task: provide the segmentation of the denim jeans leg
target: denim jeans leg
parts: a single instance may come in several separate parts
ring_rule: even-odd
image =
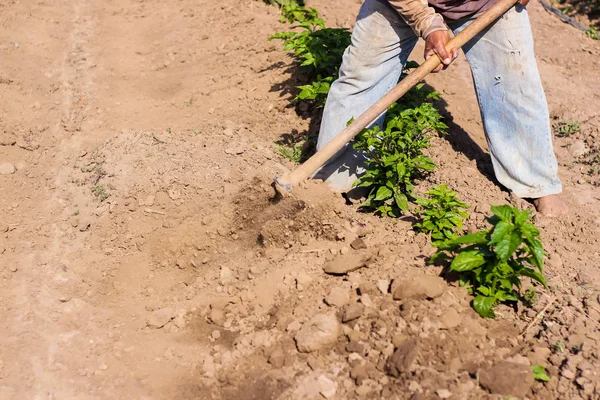
[[[351,45],[345,51],[338,79],[332,84],[324,110],[317,146],[317,150],[321,149],[345,128],[349,120],[359,116],[389,91],[397,83],[404,65],[417,40],[412,30],[401,18],[398,13],[382,0],[366,0],[361,7],[352,35]],[[365,155],[358,152],[349,144],[331,159],[313,178],[325,180],[333,191],[344,192],[349,191],[355,181],[364,171]],[[383,123],[383,115],[371,125]]]
[[[558,176],[558,166],[553,147],[548,108],[534,54],[534,47],[531,29],[526,8],[517,5],[466,45],[463,49],[471,69],[488,144],[496,177],[500,183],[520,197],[527,198],[537,198],[562,192],[562,186]],[[453,26],[457,34],[473,20]]]

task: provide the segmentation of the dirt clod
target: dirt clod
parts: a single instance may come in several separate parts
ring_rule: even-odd
[[[400,377],[403,373],[407,373],[412,371],[414,367],[414,363],[419,353],[419,342],[415,339],[410,339],[401,344],[394,352],[393,354],[386,363],[386,367],[389,374],[394,377]]]
[[[530,367],[524,365],[507,362],[502,362],[495,365],[490,368],[484,369],[479,372],[479,377],[480,385],[494,394],[499,394],[505,396],[510,396],[523,397],[528,394],[534,382],[534,378],[533,373]]]
[[[336,343],[341,331],[341,325],[334,313],[327,314],[318,314],[313,317],[303,325],[294,337],[298,351],[305,353],[313,352],[322,349],[331,347]]]
[[[337,256],[335,259],[325,264],[323,267],[324,272],[328,274],[335,275],[343,275],[356,270],[363,267],[367,266],[367,260],[363,257],[355,253],[349,253],[349,254]]]
[[[402,279],[395,281],[392,288],[392,292],[394,300],[418,300],[433,299],[441,296],[445,291],[447,286],[443,279],[433,276],[427,275],[423,275],[410,280]]]

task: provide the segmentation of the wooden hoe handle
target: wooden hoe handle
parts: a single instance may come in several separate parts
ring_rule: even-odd
[[[441,63],[439,57],[431,57],[407,76],[396,86],[354,121],[324,147],[291,173],[281,177],[275,177],[277,190],[284,193],[290,190],[297,184],[310,177],[334,155],[347,144],[367,126],[389,108],[395,102],[422,80]],[[486,11],[461,32],[450,40],[446,47],[449,52],[452,48],[459,49],[514,5],[519,0],[500,0],[496,4]]]

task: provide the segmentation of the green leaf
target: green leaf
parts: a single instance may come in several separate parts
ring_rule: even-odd
[[[464,235],[453,240],[451,243],[456,245],[463,244],[486,244],[488,241],[488,231],[483,231],[473,234]]]
[[[374,199],[376,201],[383,201],[388,199],[393,196],[391,195],[393,194],[392,190],[385,186],[381,186],[377,191],[376,195]]]
[[[538,365],[532,365],[531,368],[534,375],[534,379],[538,381],[541,381],[546,382],[550,381],[550,377],[547,375],[545,367]]]
[[[540,272],[543,272],[543,265],[545,253],[542,245],[540,241],[536,240],[532,240],[526,239],[526,243],[532,256],[530,262],[536,267],[537,267]]]
[[[495,301],[494,297],[490,297],[481,295],[477,295],[473,301],[473,306],[475,310],[481,317],[486,318],[494,318],[495,316],[494,309],[493,309]]]
[[[547,282],[544,276],[538,272],[530,268],[526,267],[525,267],[518,272],[522,276],[526,276],[539,282],[545,286],[547,285]]]
[[[460,272],[469,271],[482,265],[485,264],[486,260],[479,250],[471,250],[467,251],[463,251],[456,256],[452,262],[450,268],[454,271]]]
[[[395,193],[394,198],[395,202],[399,209],[403,211],[408,211],[409,209],[408,200],[406,195],[401,193]]]
[[[512,217],[513,213],[511,207],[506,205],[501,205],[503,206],[491,206],[491,210],[494,215],[495,215],[503,221],[510,222],[512,222]]]

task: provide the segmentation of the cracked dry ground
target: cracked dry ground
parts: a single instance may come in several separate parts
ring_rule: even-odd
[[[600,399],[600,322],[598,236],[600,193],[579,158],[596,145],[599,135],[600,45],[545,13],[536,1],[530,7],[540,67],[554,119],[581,122],[581,133],[554,139],[571,214],[555,221],[536,217],[548,254],[549,289],[538,288],[539,300],[532,308],[500,308],[498,320],[482,320],[472,311],[466,291],[437,277],[441,269],[424,265],[431,250],[426,238],[411,231],[409,220],[390,221],[363,214],[313,181],[297,189],[293,200],[270,206],[268,180],[284,163],[273,143],[283,135],[313,129],[317,121],[288,105],[295,81],[288,56],[266,37],[281,28],[276,10],[257,1],[60,0],[50,1],[0,1],[0,165],[0,280],[0,399],[311,399],[315,398],[496,399],[506,390],[528,399]],[[481,227],[491,204],[529,205],[505,193],[489,179],[490,163],[466,63],[463,58],[445,72],[426,81],[444,96],[440,105],[452,129],[448,139],[436,139],[430,153],[440,167],[418,190],[445,182],[472,206],[468,227]],[[310,1],[333,26],[351,26],[359,1]],[[339,266],[366,266],[342,276],[326,275],[322,267],[332,262]],[[533,382],[528,366],[546,365],[551,381]],[[521,334],[548,303],[544,317]]]

